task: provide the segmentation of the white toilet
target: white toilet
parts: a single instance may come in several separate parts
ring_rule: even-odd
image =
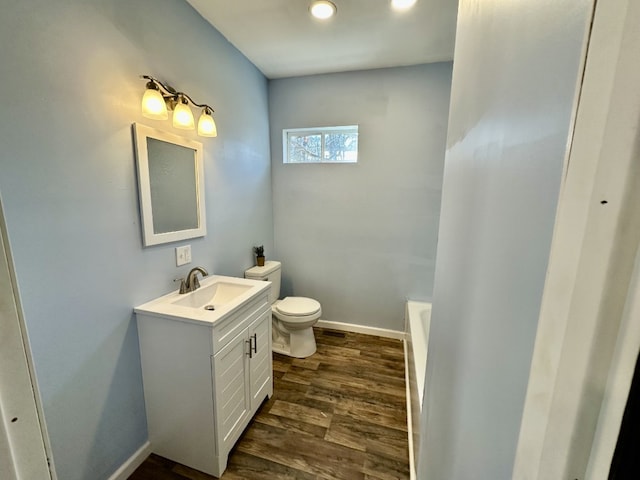
[[[289,297],[279,300],[281,281],[281,263],[277,261],[266,261],[264,266],[255,266],[245,271],[245,278],[272,282],[269,300],[272,306],[272,323],[273,351],[285,355],[298,358],[305,358],[316,352],[316,343],[312,327],[321,316],[321,304],[316,300],[304,297]]]

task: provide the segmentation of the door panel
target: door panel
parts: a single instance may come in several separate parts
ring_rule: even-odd
[[[250,361],[250,381],[251,403],[252,408],[256,408],[258,403],[267,395],[271,395],[272,358],[271,345],[271,311],[265,313],[262,317],[254,322],[249,328],[249,335],[252,339],[255,353],[252,353],[252,357]]]
[[[236,438],[243,428],[245,418],[249,412],[249,408],[247,364],[247,356],[246,333],[243,332],[222,349],[213,359],[215,398],[218,440],[220,447],[220,451],[225,451],[225,447]]]

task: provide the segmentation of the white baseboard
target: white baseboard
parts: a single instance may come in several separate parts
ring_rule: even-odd
[[[151,445],[149,441],[146,441],[142,446],[111,475],[108,480],[126,480],[145,460],[151,453]]]
[[[365,334],[394,339],[403,340],[405,339],[405,333],[401,331],[398,331],[373,327],[337,322],[322,320],[318,320],[315,326],[322,328]]]

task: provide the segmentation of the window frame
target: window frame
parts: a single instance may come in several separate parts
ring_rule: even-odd
[[[287,165],[298,164],[358,164],[359,134],[359,125],[355,124],[353,125],[318,127],[286,128],[282,129],[283,151],[283,164]],[[349,160],[329,161],[325,160],[325,148],[326,136],[336,132],[341,133],[351,134],[355,133],[358,137],[358,149],[356,149],[356,161]],[[290,162],[289,149],[289,135],[291,134],[300,136],[301,132],[306,136],[320,135],[321,139],[320,160],[313,162]]]

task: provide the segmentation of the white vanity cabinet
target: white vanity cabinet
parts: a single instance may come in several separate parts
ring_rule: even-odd
[[[167,316],[144,310],[144,306],[136,308],[149,439],[154,453],[218,477],[225,471],[229,452],[265,398],[273,394],[271,342],[271,309],[265,289],[228,314],[212,322]]]
[[[272,396],[271,316],[271,310],[269,309],[213,356],[212,364],[216,401],[214,405],[215,411],[215,418],[219,420],[217,424],[217,442],[222,451],[230,451],[244,429],[246,425],[266,396]]]

